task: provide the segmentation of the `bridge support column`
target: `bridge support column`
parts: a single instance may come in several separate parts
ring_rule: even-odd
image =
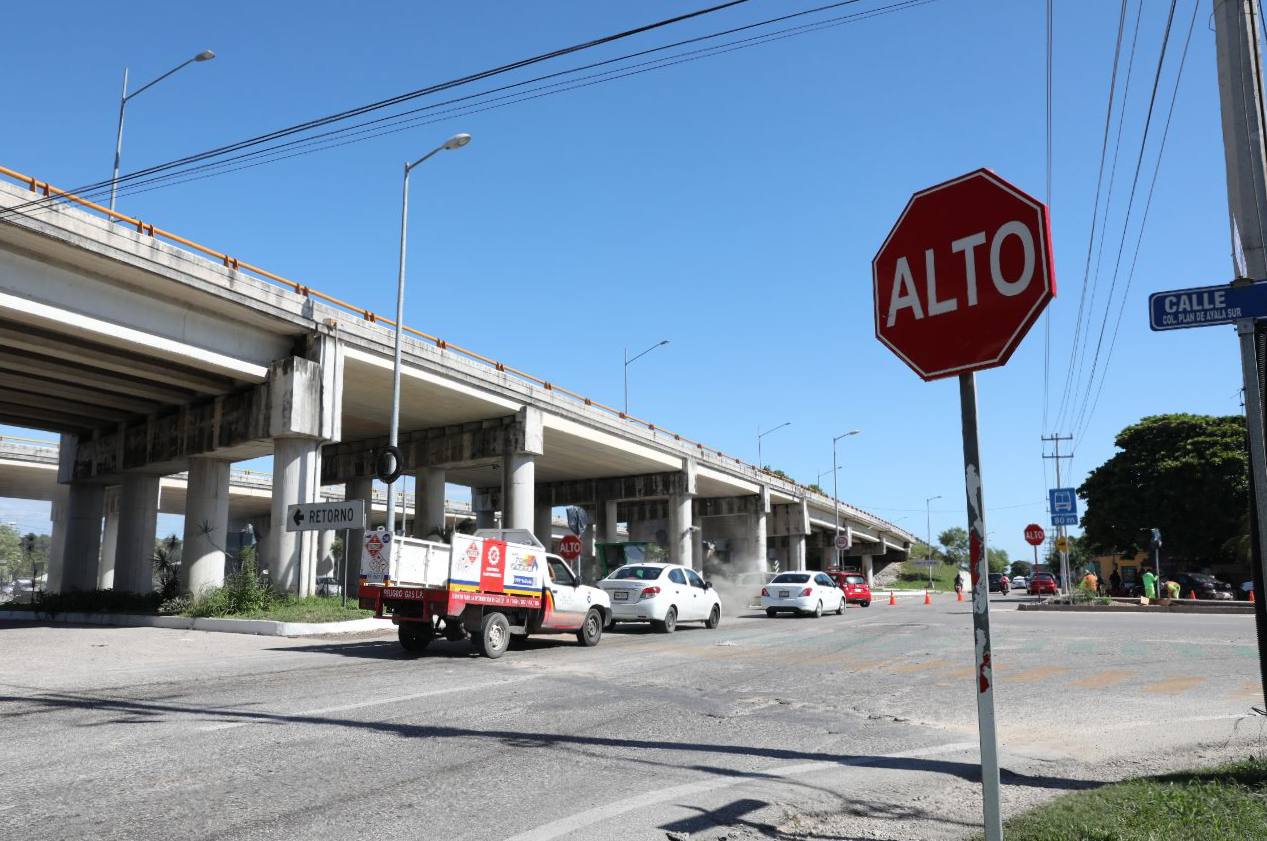
[[[290,532],[286,530],[288,505],[316,501],[319,489],[321,443],[318,439],[297,437],[274,438],[274,457],[270,545],[270,570],[275,590],[307,597],[315,592],[317,540],[313,532]]]
[[[413,534],[421,539],[433,534],[443,534],[445,526],[445,470],[437,468],[422,468],[416,472],[415,491],[415,514]]]
[[[228,535],[228,514],[230,483],[230,462],[202,457],[190,458],[189,465],[182,552],[181,575],[182,590],[196,596],[208,589],[221,586],[224,580],[225,562],[225,551]]]
[[[536,504],[534,516],[533,533],[548,551],[552,551],[553,527],[553,508],[548,504]]]
[[[94,589],[97,584],[97,573],[101,540],[104,486],[72,481],[70,485],[66,518],[66,536],[64,549],[60,592],[79,590],[85,591]]]
[[[496,527],[496,511],[490,498],[491,494],[485,489],[479,489],[472,486],[471,491],[472,509],[474,513],[477,529],[487,529]]]
[[[619,539],[619,526],[618,503],[614,500],[606,500],[602,502],[604,510],[602,538],[605,542],[617,542]]]
[[[115,556],[114,589],[123,592],[148,593],[154,591],[153,570],[160,477],[140,474],[126,474],[119,490],[120,515]]]
[[[693,567],[694,532],[692,502],[693,496],[689,494],[677,494],[670,497],[668,507],[669,554],[670,562],[689,567]]]
[[[362,536],[359,531],[349,530],[344,532],[344,550],[343,585],[349,598],[353,598],[358,593],[360,565],[362,546]],[[365,503],[367,528],[372,528],[373,478],[366,477],[352,480],[345,483],[345,500],[362,499]]]
[[[49,556],[44,588],[47,592],[60,593],[63,577],[69,496],[69,485],[59,483],[54,486],[51,505],[51,528]]]
[[[103,505],[105,521],[102,539],[100,560],[97,575],[97,589],[112,589],[114,584],[120,511],[120,486],[108,486],[105,490]]]
[[[317,577],[326,576],[333,576],[336,571],[333,550],[336,533],[333,529],[318,532],[316,573]]]
[[[789,556],[787,560],[787,569],[797,571],[802,571],[806,569],[806,539],[805,535],[788,535]]]
[[[869,555],[861,555],[861,570],[869,587],[873,584],[873,576],[874,572],[873,565],[873,556]]]
[[[770,502],[768,489],[764,486],[759,490],[757,510],[752,517],[752,525],[753,529],[751,571],[764,573],[769,569],[768,562],[768,526],[767,517],[770,510]]]
[[[535,458],[532,454],[514,453],[504,457],[505,489],[503,495],[503,528],[532,530],[534,526],[535,468]]]

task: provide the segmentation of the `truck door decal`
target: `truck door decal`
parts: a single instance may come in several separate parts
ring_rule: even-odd
[[[480,590],[487,593],[503,593],[507,554],[507,544],[503,541],[489,539],[484,541],[480,577]]]

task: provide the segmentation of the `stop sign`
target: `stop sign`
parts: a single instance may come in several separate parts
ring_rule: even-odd
[[[988,170],[981,169],[914,194],[872,262],[876,336],[926,381],[1003,365],[1056,291],[1046,206]]]
[[[560,539],[559,555],[565,560],[570,561],[574,561],[579,558],[582,552],[582,542],[579,537],[573,534],[567,534]]]
[[[1041,545],[1045,539],[1045,533],[1041,526],[1037,524],[1031,523],[1025,527],[1024,536],[1027,543],[1034,546]]]

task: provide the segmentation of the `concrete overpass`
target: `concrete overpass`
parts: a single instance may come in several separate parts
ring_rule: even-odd
[[[118,496],[119,514],[114,546],[115,588],[140,589],[146,581],[161,478],[186,471],[184,566],[190,590],[216,584],[223,578],[233,462],[272,454],[269,519],[279,524],[289,503],[317,500],[323,485],[342,485],[348,497],[371,499],[373,464],[385,445],[391,388],[392,321],[155,226],[58,191],[47,183],[0,167],[0,248],[0,422],[61,433],[49,588],[90,588],[98,582],[107,491]],[[405,327],[400,450],[419,487],[419,530],[426,533],[444,520],[445,483],[470,486],[476,520],[545,532],[558,506],[587,508],[593,524],[582,537],[588,556],[624,522],[632,539],[656,539],[677,562],[703,567],[706,552],[719,571],[763,571],[773,559],[791,569],[822,565],[830,555],[836,502],[795,482],[431,334]],[[849,556],[865,569],[904,557],[914,537],[891,523],[841,501],[841,521],[855,537]],[[320,537],[268,528],[263,555],[280,587],[295,593],[313,589]],[[46,194],[59,200],[30,206]]]

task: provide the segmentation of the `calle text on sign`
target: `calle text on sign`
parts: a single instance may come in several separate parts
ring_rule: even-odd
[[[1233,323],[1239,319],[1267,317],[1267,280],[1239,285],[1218,285],[1152,293],[1149,298],[1150,328],[1154,331],[1162,331]]]

